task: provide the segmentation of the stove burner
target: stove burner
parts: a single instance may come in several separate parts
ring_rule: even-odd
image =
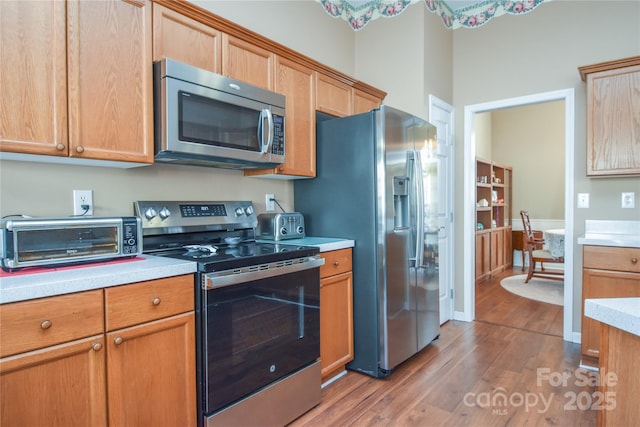
[[[196,259],[208,258],[217,255],[218,249],[216,246],[210,245],[187,245],[183,248],[187,250],[184,254],[185,257]]]

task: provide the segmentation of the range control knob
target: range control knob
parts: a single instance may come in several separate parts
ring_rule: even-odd
[[[237,207],[235,210],[235,212],[236,216],[240,216],[244,215],[244,209],[241,207]]]
[[[247,216],[249,216],[253,214],[254,212],[254,210],[252,206],[248,206],[245,208],[245,212]]]
[[[160,210],[159,215],[162,219],[164,219],[168,218],[171,214],[170,210],[166,207],[164,207]]]
[[[144,213],[144,216],[149,220],[150,220],[157,216],[157,212],[154,208],[150,207],[151,208],[146,209]]]

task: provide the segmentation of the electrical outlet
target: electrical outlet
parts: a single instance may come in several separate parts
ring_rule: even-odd
[[[93,215],[94,208],[93,201],[93,190],[73,190],[73,209],[74,215],[79,216],[89,216]]]
[[[589,208],[589,193],[578,193],[577,196],[577,208]]]
[[[628,208],[632,209],[635,208],[635,192],[625,192],[621,193],[621,207],[624,208]]]
[[[265,194],[265,201],[266,211],[274,211],[275,209],[275,204],[274,202],[275,198],[274,194]]]

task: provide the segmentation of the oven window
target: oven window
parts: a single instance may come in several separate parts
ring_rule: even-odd
[[[248,395],[266,385],[316,361],[319,356],[319,273],[317,268],[247,283],[206,291],[206,340],[205,351],[206,377],[205,382],[206,410],[209,414]]]
[[[261,111],[201,96],[183,91],[178,91],[179,109],[179,137],[181,141],[185,141],[217,146],[233,148],[259,152],[261,148],[258,140],[258,129]]]

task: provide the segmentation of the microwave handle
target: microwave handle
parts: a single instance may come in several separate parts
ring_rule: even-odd
[[[261,145],[261,153],[265,154],[268,153],[270,147],[273,141],[274,125],[271,111],[268,109],[262,109],[260,116],[260,123],[258,127],[258,138]],[[266,117],[268,125],[268,136],[265,142],[264,131],[264,121]]]

